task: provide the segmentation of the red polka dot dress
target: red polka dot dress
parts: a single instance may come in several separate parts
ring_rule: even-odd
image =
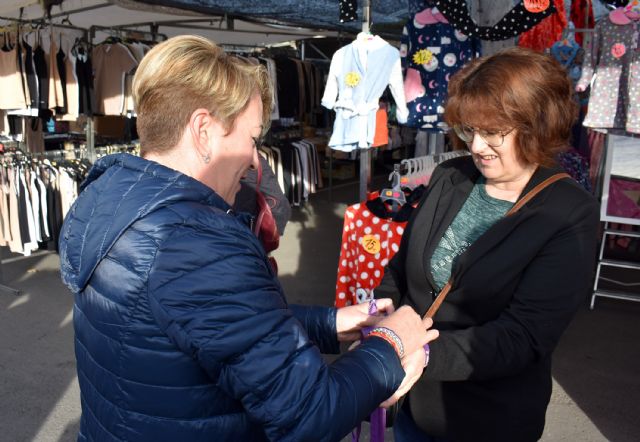
[[[402,236],[410,214],[413,209],[413,202],[408,202],[396,213],[390,212],[386,204],[377,198],[366,203],[360,203],[347,207],[345,212],[343,230],[341,250],[338,267],[335,304],[339,308],[349,305],[366,302],[375,297],[373,291],[380,283],[384,273],[384,268],[399,249]],[[416,194],[417,188],[412,194],[421,195],[424,187],[420,186],[420,191]]]

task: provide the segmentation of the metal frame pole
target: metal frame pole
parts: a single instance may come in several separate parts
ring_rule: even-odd
[[[370,186],[371,178],[371,161],[370,148],[363,148],[359,150],[360,158],[360,168],[359,177],[360,181],[359,188],[359,201],[365,201]],[[362,32],[370,32],[371,15],[370,6],[371,8],[370,0],[364,0],[363,5],[363,15]]]

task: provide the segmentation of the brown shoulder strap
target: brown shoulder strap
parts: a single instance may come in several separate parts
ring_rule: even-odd
[[[515,203],[505,216],[508,216],[516,212],[534,197],[541,191],[548,186],[559,180],[566,178],[570,178],[570,175],[566,173],[559,173],[553,175],[537,185]]]
[[[559,180],[566,178],[570,178],[570,175],[566,173],[559,173],[553,175],[542,182],[529,191],[526,195],[519,199],[505,215],[508,216],[516,212],[541,191],[548,186]],[[430,307],[425,315],[425,317],[433,318],[439,308],[451,289],[453,281],[450,279],[438,295]]]

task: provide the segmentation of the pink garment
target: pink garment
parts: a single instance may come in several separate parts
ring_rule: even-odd
[[[448,20],[440,13],[436,7],[431,8],[427,8],[421,12],[415,14],[415,20],[416,22],[423,25],[432,24],[439,22],[447,24]]]
[[[630,23],[633,21],[640,19],[640,10],[637,11],[633,9],[633,5],[631,3],[625,7],[621,7],[616,9],[609,14],[609,18],[612,23],[619,25],[625,25]]]
[[[612,178],[609,187],[609,196],[607,210],[608,215],[623,217],[628,218],[640,219],[640,206],[637,201],[631,198],[626,192],[630,191],[640,193],[640,183],[638,182],[614,178]]]
[[[415,69],[408,67],[404,84],[405,97],[406,103],[408,103],[416,99],[416,98],[424,96],[426,91],[424,86],[422,85],[420,73]]]

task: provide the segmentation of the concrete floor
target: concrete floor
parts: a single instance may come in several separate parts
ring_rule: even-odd
[[[4,283],[24,291],[21,297],[0,293],[0,442],[54,442],[75,440],[80,418],[79,391],[76,376],[73,350],[72,297],[60,281],[58,270],[58,255],[45,254],[17,260],[3,259]],[[599,300],[594,311],[588,311],[586,298],[585,303],[559,345],[554,358],[554,391],[548,412],[544,441],[637,441],[640,437],[640,420],[638,414],[640,399],[640,352],[637,344],[640,340],[640,304],[620,301]],[[282,282],[290,302],[332,305],[344,207],[357,199],[356,185],[334,189],[331,202],[327,192],[316,194],[305,208],[295,209],[280,248],[275,255],[278,260]]]

